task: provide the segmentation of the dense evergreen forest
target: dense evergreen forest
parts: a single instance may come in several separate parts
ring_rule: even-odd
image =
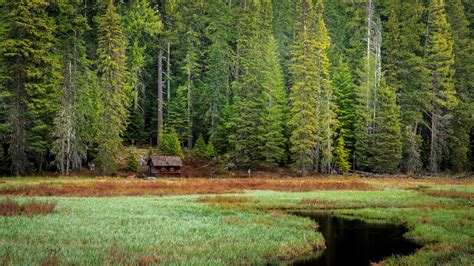
[[[207,154],[246,168],[281,165],[294,168],[301,174],[359,171],[382,173],[429,173],[469,171],[473,166],[474,115],[473,92],[473,15],[474,1],[464,0],[118,0],[0,0],[0,170],[2,174],[21,175],[44,171],[68,172],[93,161],[106,175],[116,172],[118,155],[125,144],[156,148],[158,143],[164,152],[178,142],[185,151],[197,146]]]

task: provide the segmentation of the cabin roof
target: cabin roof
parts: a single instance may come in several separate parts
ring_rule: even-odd
[[[160,167],[167,166],[178,167],[182,167],[183,165],[181,158],[177,156],[156,156],[156,155],[151,157],[151,165]]]

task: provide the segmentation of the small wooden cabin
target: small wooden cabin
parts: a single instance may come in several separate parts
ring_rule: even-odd
[[[149,176],[181,176],[181,168],[183,165],[181,158],[177,156],[153,156],[148,160],[149,172]]]

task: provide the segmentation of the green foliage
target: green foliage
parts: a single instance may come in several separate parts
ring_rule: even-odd
[[[138,172],[139,168],[139,164],[137,150],[135,146],[131,146],[129,149],[127,159],[127,168],[129,171]]]
[[[206,157],[206,144],[202,136],[203,135],[199,135],[199,136],[194,146],[192,151],[194,156],[200,157],[202,158]]]
[[[348,66],[347,64],[340,62],[332,71],[332,83],[334,87],[334,93],[335,103],[337,107],[335,111],[339,122],[340,129],[344,137],[345,148],[350,155],[354,150],[355,135],[354,137],[354,126],[356,117],[355,92],[355,85]]]
[[[443,0],[432,0],[429,9],[430,19],[428,24],[429,30],[427,37],[426,54],[426,67],[429,71],[430,83],[429,82],[430,98],[431,124],[430,129],[431,133],[430,142],[429,168],[432,173],[436,173],[440,170],[440,165],[450,131],[448,129],[450,121],[451,112],[458,104],[453,78],[454,70],[453,42],[450,32],[450,26],[447,20],[444,2]]]
[[[212,159],[216,157],[217,155],[216,151],[213,144],[209,141],[210,142],[206,145],[205,152],[205,157],[208,159]]]
[[[396,95],[394,89],[390,87],[382,80],[382,84],[378,91],[377,100],[378,98],[378,110],[374,122],[374,132],[370,140],[370,152],[369,165],[372,170],[379,173],[388,173],[392,174],[396,172],[400,164],[402,153],[402,148],[400,128],[400,109],[396,102]]]
[[[263,87],[262,103],[264,111],[262,114],[262,121],[259,132],[262,132],[261,141],[264,143],[261,152],[265,162],[271,164],[283,163],[286,158],[286,153],[285,149],[286,139],[284,135],[288,113],[288,108],[287,97],[285,89],[283,76],[278,59],[277,48],[277,44],[273,37],[269,36],[265,44],[263,53],[264,61],[262,77]]]
[[[3,114],[8,115],[0,119],[2,131],[2,140],[7,137],[12,164],[11,168],[14,175],[24,174],[31,170],[31,162],[36,166],[37,170],[41,170],[41,166],[45,163],[46,156],[52,142],[53,120],[59,104],[59,97],[60,61],[54,46],[57,42],[54,19],[50,16],[51,8],[50,2],[41,0],[4,1],[0,2],[2,35],[0,39],[1,65],[0,79],[2,84],[0,94]]]
[[[340,134],[340,135],[336,140],[335,146],[334,148],[335,166],[338,171],[342,173],[346,173],[350,171],[351,166],[348,160],[349,158],[349,153],[346,148],[344,138],[342,134]]]
[[[291,68],[294,83],[290,91],[290,97],[292,117],[290,121],[293,131],[290,138],[292,145],[291,149],[296,166],[302,175],[306,175],[309,169],[313,168],[317,171],[329,172],[331,170],[333,129],[336,122],[334,111],[332,89],[329,74],[330,64],[327,54],[330,41],[322,15],[323,7],[322,1],[317,1],[315,10],[311,1],[299,1],[297,5],[299,15],[296,39],[296,43],[293,47],[293,56]],[[315,165],[312,164],[315,159]]]
[[[174,128],[169,128],[167,129],[166,129],[160,141],[160,146],[158,147],[159,153],[160,151],[163,155],[172,156],[178,156],[182,159],[184,157],[183,152],[181,148],[181,143],[179,138]]]
[[[130,89],[128,80],[129,76],[126,66],[127,58],[125,53],[127,41],[121,28],[120,17],[115,8],[113,1],[109,0],[105,12],[99,17],[99,44],[97,52],[99,56],[97,63],[98,70],[100,77],[100,86],[101,88],[99,100],[99,117],[101,118],[98,122],[98,154],[97,161],[102,171],[109,174],[114,173],[117,169],[117,163],[118,155],[121,149],[122,141],[122,136],[126,128],[127,120],[127,111],[130,101],[129,102]]]

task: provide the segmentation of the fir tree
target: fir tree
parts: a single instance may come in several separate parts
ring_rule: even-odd
[[[336,141],[334,149],[334,154],[335,160],[334,165],[335,163],[335,168],[340,172],[344,174],[350,171],[350,167],[351,167],[350,163],[348,162],[349,156],[349,154],[345,146],[343,134],[340,134]]]
[[[170,128],[166,130],[162,136],[162,140],[160,141],[160,145],[158,148],[160,152],[164,155],[171,156],[178,156],[181,158],[185,157],[184,156],[182,151],[181,146],[180,140],[176,132],[173,128]]]
[[[452,1],[446,1],[446,9],[450,25],[453,38],[454,68],[456,71],[453,78],[457,94],[460,100],[459,104],[454,110],[452,124],[452,133],[450,136],[449,158],[452,169],[457,172],[468,170],[469,162],[468,158],[469,152],[470,138],[470,134],[474,125],[474,118],[472,115],[474,112],[474,104],[472,91],[474,86],[474,42],[469,36],[469,23],[464,6],[461,0],[454,0]]]
[[[130,77],[129,81],[132,89],[130,97],[133,102],[130,112],[130,122],[126,131],[125,138],[129,141],[137,141],[142,140],[145,123],[144,111],[145,99],[145,75],[146,53],[151,47],[146,46],[150,40],[156,40],[157,35],[162,31],[162,25],[158,12],[151,7],[148,0],[132,0],[129,4],[126,14],[123,20],[124,33],[128,38],[127,54],[128,60],[128,69],[130,73]]]
[[[209,142],[206,147],[205,152],[205,158],[210,159],[211,159],[215,158],[217,154],[215,150],[214,145],[213,146],[212,142]]]
[[[232,146],[231,156],[238,164],[244,167],[254,166],[260,159],[260,155],[258,151],[261,150],[260,132],[258,132],[260,119],[262,83],[259,80],[261,71],[262,61],[260,46],[261,29],[259,23],[261,5],[260,1],[252,0],[246,3],[241,11],[239,25],[239,37],[237,41],[239,73],[233,85],[234,96],[233,100],[234,104],[232,117],[229,125],[233,128],[228,140]]]
[[[103,172],[108,173],[115,173],[117,165],[117,157],[121,149],[122,143],[122,136],[126,128],[127,118],[127,109],[129,105],[129,99],[130,91],[128,79],[128,72],[126,66],[127,58],[125,53],[126,45],[126,39],[121,28],[120,18],[116,11],[113,1],[109,0],[105,12],[99,19],[99,44],[97,52],[99,56],[97,64],[100,77],[101,94],[99,99],[100,103],[99,115],[100,119],[98,127],[100,128],[98,134],[98,162]]]
[[[292,49],[292,57],[291,70],[294,84],[291,88],[290,93],[291,112],[292,116],[289,122],[293,130],[290,138],[292,146],[291,150],[295,164],[301,175],[306,175],[313,165],[313,155],[320,139],[317,134],[320,130],[318,122],[318,96],[322,92],[318,82],[318,73],[315,62],[318,62],[316,36],[314,28],[315,14],[311,0],[300,0],[297,4],[298,15],[297,24],[297,31],[295,43]]]
[[[55,128],[53,135],[55,139],[52,146],[52,151],[55,156],[55,161],[62,174],[66,174],[71,170],[77,169],[81,166],[82,160],[86,158],[86,154],[85,144],[80,133],[80,127],[78,113],[78,93],[87,85],[87,72],[90,71],[86,57],[84,38],[85,32],[89,29],[86,18],[82,14],[81,10],[76,6],[78,2],[72,1],[70,2],[58,2],[57,7],[60,14],[57,16],[58,32],[61,42],[60,48],[63,52],[62,59],[62,78],[61,85],[62,89],[61,104],[54,121]]]
[[[53,118],[58,108],[60,68],[59,58],[55,52],[54,45],[57,41],[54,34],[55,30],[54,20],[48,15],[51,7],[50,2],[42,0],[22,0],[20,1],[4,1],[0,3],[3,15],[2,36],[0,46],[2,65],[1,81],[5,91],[0,92],[4,113],[8,116],[8,120],[2,118],[3,128],[8,128],[10,157],[12,163],[11,168],[12,174],[17,175],[25,174],[30,169],[30,162],[35,162],[38,171],[42,170],[52,139]]]
[[[453,51],[453,45],[450,32],[450,26],[447,20],[445,11],[444,0],[432,0],[429,9],[430,18],[428,24],[428,29],[426,53],[426,60],[427,68],[430,72],[431,108],[430,120],[431,120],[430,130],[431,134],[430,141],[430,145],[429,166],[431,173],[437,173],[440,168],[440,164],[448,135],[448,129],[451,117],[451,112],[458,102],[454,86],[453,77],[454,72],[453,67],[454,62]]]
[[[328,56],[328,51],[330,44],[330,40],[323,17],[324,4],[322,0],[318,0],[316,6],[316,20],[315,31],[317,37],[316,42],[316,49],[317,57],[316,66],[318,79],[317,82],[320,87],[320,94],[318,100],[319,106],[316,106],[319,113],[319,118],[320,130],[317,134],[320,138],[319,146],[315,149],[320,152],[320,155],[316,154],[316,170],[319,171],[318,166],[319,156],[321,159],[320,171],[324,173],[329,173],[332,168],[331,164],[333,160],[333,147],[334,129],[337,122],[334,110],[335,110],[332,85],[330,78],[330,72],[331,65]]]
[[[336,110],[337,119],[342,133],[344,137],[345,148],[349,154],[353,154],[355,141],[354,130],[356,108],[355,103],[356,98],[355,91],[355,85],[348,66],[346,63],[340,62],[337,67],[333,68],[332,73],[332,82],[334,87],[335,103],[337,107]]]
[[[134,172],[138,172],[139,168],[138,156],[136,148],[132,145],[129,149],[127,160],[127,169],[130,171]]]
[[[263,144],[262,155],[266,163],[273,164],[282,163],[285,158],[285,140],[284,131],[286,124],[288,109],[287,98],[285,90],[283,76],[278,59],[277,48],[277,43],[269,31],[264,45],[263,58],[263,71],[262,76],[263,84],[263,104],[262,121],[260,130]]]
[[[377,98],[378,100],[376,116],[374,120],[374,132],[371,137],[369,165],[372,170],[379,173],[395,173],[397,170],[401,160],[402,146],[400,128],[400,109],[396,102],[396,97],[395,90],[382,81],[382,84],[377,92]]]
[[[204,158],[205,156],[206,148],[206,144],[202,136],[203,135],[199,135],[199,136],[192,150],[194,155],[198,157]]]

